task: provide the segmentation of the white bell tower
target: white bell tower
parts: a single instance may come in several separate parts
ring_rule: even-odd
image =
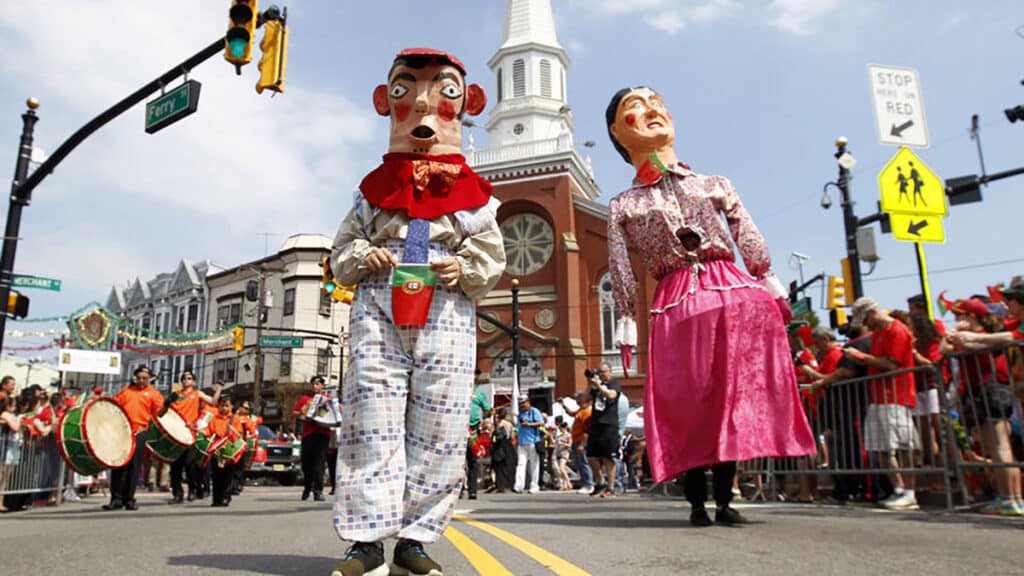
[[[571,135],[575,128],[571,112],[568,106],[566,72],[569,62],[567,54],[558,42],[550,0],[507,0],[504,37],[502,45],[488,63],[495,76],[496,88],[492,94],[495,104],[486,126],[489,137],[489,145],[492,149],[530,142],[556,141],[561,137],[571,147]]]

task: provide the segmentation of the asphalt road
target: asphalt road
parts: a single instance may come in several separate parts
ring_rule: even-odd
[[[446,575],[660,574],[1020,574],[1023,520],[984,517],[976,514],[928,512],[896,513],[868,508],[785,504],[738,504],[752,522],[744,527],[691,528],[688,523],[689,506],[681,499],[634,494],[604,500],[570,493],[544,492],[538,495],[484,494],[476,501],[462,500],[450,531],[427,551],[444,566]],[[147,576],[202,574],[327,575],[346,549],[333,533],[329,503],[300,502],[298,489],[249,488],[227,508],[210,508],[207,502],[174,507],[165,505],[167,494],[140,494],[140,510],[107,512],[98,509],[103,502],[98,496],[66,505],[0,516],[0,574],[142,575]]]

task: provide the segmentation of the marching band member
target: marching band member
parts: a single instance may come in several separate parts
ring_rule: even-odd
[[[189,428],[195,430],[203,406],[216,406],[221,392],[221,387],[219,383],[215,386],[213,397],[195,388],[195,377],[192,371],[183,371],[180,377],[181,389],[173,396],[174,400],[167,405],[173,407],[182,417]],[[188,491],[188,501],[195,500],[200,491],[201,481],[201,472],[196,460],[201,457],[194,446],[186,450],[171,464],[170,475],[172,498],[168,504],[181,504],[184,498],[182,483],[183,472],[187,479]]]
[[[231,487],[235,467],[237,464],[229,460],[212,457],[209,466],[212,478],[212,485],[213,507],[227,507],[231,500]],[[241,437],[235,427],[236,417],[233,411],[232,399],[227,396],[220,396],[218,404],[218,413],[211,418],[206,430],[211,439],[211,446],[216,440],[223,439],[233,440]]]
[[[126,413],[131,425],[132,432],[135,436],[135,451],[131,459],[123,466],[111,470],[110,489],[110,502],[101,507],[105,510],[115,510],[119,509],[136,510],[138,506],[135,497],[138,475],[145,452],[146,434],[152,420],[157,417],[163,407],[163,397],[150,383],[152,374],[149,368],[142,366],[134,370],[132,383],[121,390],[114,400]]]

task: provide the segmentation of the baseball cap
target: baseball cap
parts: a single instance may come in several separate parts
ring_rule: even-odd
[[[1010,287],[1002,288],[998,291],[1004,296],[1012,296],[1012,297],[1024,295],[1024,282],[1019,279],[1014,279],[1017,281],[1011,282]]]
[[[863,324],[864,316],[871,310],[879,308],[877,301],[870,297],[865,297],[860,298],[855,301],[851,309],[851,318],[850,323],[854,325],[859,325]]]
[[[956,301],[951,309],[956,314],[966,314],[974,316],[977,318],[984,318],[990,314],[988,306],[983,302],[974,298],[969,298]]]

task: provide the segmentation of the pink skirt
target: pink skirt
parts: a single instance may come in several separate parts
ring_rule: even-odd
[[[760,457],[789,457],[815,453],[817,447],[802,409],[787,338],[780,311],[772,296],[727,259],[702,262],[699,269],[689,266],[669,274],[658,283],[651,308],[647,383],[645,389],[644,414],[647,454],[655,482],[669,480],[692,468],[723,462],[742,461]]]

